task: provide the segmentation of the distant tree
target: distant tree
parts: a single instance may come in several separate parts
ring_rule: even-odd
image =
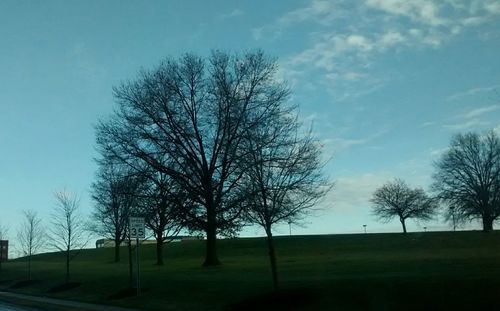
[[[108,120],[97,125],[97,137],[100,150],[111,154],[127,163],[139,160],[156,171],[167,174],[188,196],[191,203],[184,206],[185,221],[191,229],[206,232],[206,250],[204,266],[219,265],[216,247],[217,234],[230,231],[234,228],[241,214],[242,191],[238,190],[246,169],[240,160],[246,156],[243,141],[246,134],[256,126],[269,123],[269,118],[288,98],[288,88],[276,79],[277,64],[258,51],[235,57],[222,52],[215,52],[207,59],[188,54],[178,59],[167,59],[154,70],[142,72],[136,80],[122,85],[114,89],[114,96],[120,106],[117,112]],[[173,161],[163,161],[166,157]]]
[[[114,262],[120,262],[120,245],[126,239],[128,231],[129,218],[137,207],[137,199],[139,190],[141,185],[141,181],[135,173],[120,165],[114,163],[109,159],[104,159],[99,162],[99,167],[96,180],[92,185],[92,197],[95,203],[94,210],[92,217],[94,221],[91,230],[106,237],[111,238],[114,242]]]
[[[257,128],[249,133],[247,144],[249,149],[247,169],[245,179],[248,188],[246,215],[248,220],[263,227],[266,233],[274,289],[278,289],[278,277],[276,257],[272,228],[277,223],[292,223],[302,219],[325,193],[331,188],[322,173],[321,150],[319,142],[309,133],[305,134],[300,134],[300,124],[295,117],[290,116],[294,113],[292,109],[284,109],[281,114],[272,120],[272,124],[267,124]]]
[[[500,214],[500,139],[493,130],[482,135],[474,133],[459,134],[453,137],[449,148],[435,164],[437,170],[433,176],[434,182],[432,188],[437,193],[437,197],[449,205],[454,207],[454,214],[457,219],[462,221],[467,220],[482,219],[483,231],[493,231],[493,224]]]
[[[9,229],[8,227],[2,224],[0,224],[0,240],[7,240],[7,237]],[[0,272],[2,269],[2,262],[1,258],[3,258],[4,254],[4,250],[1,246],[0,249]]]
[[[54,193],[56,204],[52,214],[52,225],[49,230],[50,244],[51,246],[65,254],[65,268],[66,266],[65,282],[69,284],[70,278],[70,261],[77,255],[79,250],[86,246],[89,240],[89,237],[87,233],[83,216],[79,213],[79,198],[75,195],[63,190]]]
[[[156,265],[164,265],[163,252],[163,247],[164,243],[172,241],[175,236],[177,236],[183,227],[183,219],[181,210],[185,201],[185,196],[173,182],[170,177],[166,174],[158,172],[146,172],[148,177],[145,182],[141,196],[139,206],[140,213],[145,217],[146,225],[153,233],[156,240]]]
[[[431,197],[427,196],[423,189],[419,188],[411,189],[402,179],[397,179],[392,182],[389,182],[376,190],[371,201],[373,205],[373,214],[380,220],[386,222],[391,221],[394,217],[398,217],[402,225],[403,232],[407,234],[406,221],[409,218],[424,220],[430,220],[436,212],[438,207],[437,201]]]
[[[19,229],[17,237],[22,251],[27,258],[27,279],[31,281],[31,263],[32,255],[36,254],[44,245],[46,241],[46,234],[44,229],[42,225],[42,220],[37,216],[36,212],[29,210],[23,212],[24,219]]]

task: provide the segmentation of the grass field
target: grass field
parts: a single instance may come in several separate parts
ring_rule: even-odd
[[[479,232],[429,232],[425,233],[336,235],[277,237],[276,242],[281,290],[273,294],[265,240],[260,238],[222,240],[218,242],[219,256],[223,264],[213,268],[202,268],[204,241],[189,241],[167,245],[165,251],[165,266],[154,266],[154,245],[141,247],[142,284],[144,291],[140,297],[110,299],[111,295],[128,286],[128,267],[126,249],[122,249],[122,263],[112,263],[113,255],[112,249],[99,249],[85,250],[72,263],[72,281],[83,284],[68,291],[48,293],[49,289],[61,284],[64,279],[64,263],[62,254],[53,253],[34,256],[32,272],[33,279],[39,281],[24,287],[13,289],[26,276],[24,259],[4,263],[0,278],[0,289],[45,296],[153,310],[427,310],[432,309],[449,310],[500,310],[500,232],[485,233]]]

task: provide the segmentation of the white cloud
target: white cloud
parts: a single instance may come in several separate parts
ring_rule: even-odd
[[[469,89],[465,91],[456,93],[448,96],[446,99],[450,101],[462,99],[462,98],[467,97],[473,96],[480,93],[489,92],[495,91],[496,89],[500,88],[500,85],[495,85],[483,87],[478,87]]]
[[[421,23],[433,26],[439,26],[447,23],[447,20],[440,16],[439,13],[440,8],[435,1],[423,0],[367,0],[366,5],[371,8],[380,10],[393,15],[398,15],[410,18],[412,20]]]
[[[337,17],[342,16],[342,10],[336,5],[335,1],[325,0],[314,0],[309,2],[307,6],[298,8],[285,13],[272,23],[261,27],[256,27],[251,30],[254,40],[260,40],[269,35],[272,39],[280,35],[285,29],[299,23],[310,22],[318,23],[324,25],[328,25]]]
[[[327,201],[332,207],[333,211],[344,213],[348,213],[364,207],[367,208],[370,204],[369,200],[370,200],[375,190],[393,177],[392,175],[386,172],[374,174],[366,174],[355,176],[341,177],[337,179],[333,190],[325,200],[325,204]]]
[[[467,130],[478,127],[485,126],[489,124],[489,122],[476,118],[477,119],[473,119],[463,122],[461,122],[453,124],[447,124],[443,125],[444,128],[455,131],[462,131]]]
[[[458,0],[366,0],[362,2],[335,0],[326,1],[316,0],[284,13],[271,23],[252,29],[252,34],[255,39],[275,39],[290,28],[300,25],[305,29],[311,25],[317,26],[309,31],[309,45],[281,61],[282,67],[286,67],[286,72],[293,73],[293,79],[302,80],[311,73],[323,75],[317,84],[328,88],[336,99],[350,98],[352,93],[361,94],[359,90],[379,88],[392,79],[392,76],[373,73],[377,58],[386,53],[397,53],[411,49],[437,49],[446,45],[468,29],[494,20],[500,12],[500,0],[472,0],[467,2]]]
[[[496,126],[496,127],[492,130],[498,134],[496,135],[500,135],[500,124]]]
[[[454,120],[454,123],[448,124],[444,124],[442,128],[448,129],[454,131],[458,131],[473,130],[490,125],[490,122],[484,120],[484,116],[495,111],[499,109],[500,107],[499,105],[484,106],[486,107],[473,108],[456,115],[449,120]]]
[[[369,135],[365,137],[359,138],[350,138],[338,137],[326,139],[322,140],[325,147],[325,154],[331,154],[341,152],[356,146],[364,145],[380,137],[388,132],[388,130],[384,129]]]
[[[437,122],[433,121],[428,121],[423,123],[419,126],[422,127],[429,127],[437,124]]]
[[[473,109],[463,114],[463,118],[469,119],[474,118],[480,117],[486,113],[494,111],[500,108],[498,105],[492,105],[490,106],[489,106],[478,108]]]
[[[236,17],[243,15],[244,15],[244,11],[238,8],[234,8],[236,9],[232,9],[232,10],[225,13],[220,14],[219,17],[221,19],[228,19]]]

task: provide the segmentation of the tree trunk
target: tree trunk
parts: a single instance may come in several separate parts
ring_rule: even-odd
[[[207,267],[209,266],[213,266],[220,265],[220,261],[218,259],[216,249],[216,231],[215,224],[211,225],[212,224],[208,224],[206,232],[207,236],[206,245],[206,257],[203,266]]]
[[[268,250],[271,268],[273,285],[274,290],[278,290],[278,278],[277,267],[275,250],[273,240],[272,232],[270,226],[266,229],[268,248]]]
[[[29,254],[28,259],[28,281],[32,280],[31,279],[31,254]]]
[[[482,219],[483,227],[483,232],[489,232],[493,230],[493,218],[488,215],[483,215]]]
[[[159,265],[164,265],[163,256],[163,238],[162,236],[158,236],[156,240],[156,250],[157,260],[156,264]]]
[[[403,233],[406,234],[407,232],[405,221],[405,220],[404,218],[400,218],[400,221],[402,225],[403,229]]]
[[[66,254],[66,284],[69,283],[70,277],[70,249],[67,249]]]
[[[115,246],[114,253],[114,262],[117,263],[120,261],[120,242],[116,240],[115,239],[115,244],[114,248]]]
[[[220,265],[220,261],[218,259],[216,249],[216,216],[214,208],[211,206],[207,206],[207,220],[206,233],[207,237],[206,244],[206,256],[205,260],[203,264],[204,267]]]

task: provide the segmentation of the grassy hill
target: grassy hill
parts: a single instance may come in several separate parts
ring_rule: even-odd
[[[220,240],[218,244],[219,257],[224,265],[213,268],[201,268],[205,246],[203,241],[189,241],[167,245],[165,251],[165,266],[155,266],[154,244],[141,247],[141,265],[143,293],[140,297],[110,298],[129,285],[126,247],[122,249],[122,263],[114,264],[112,249],[94,249],[82,251],[72,263],[72,281],[82,284],[70,290],[51,293],[47,292],[64,281],[64,261],[61,253],[42,254],[34,257],[32,272],[34,283],[14,290],[26,276],[24,258],[4,264],[0,277],[0,289],[53,297],[140,308],[147,310],[384,310],[475,309],[500,309],[500,232],[427,232],[427,233],[334,235],[277,237],[276,242],[281,291],[272,295],[272,285],[265,239],[257,238]]]

